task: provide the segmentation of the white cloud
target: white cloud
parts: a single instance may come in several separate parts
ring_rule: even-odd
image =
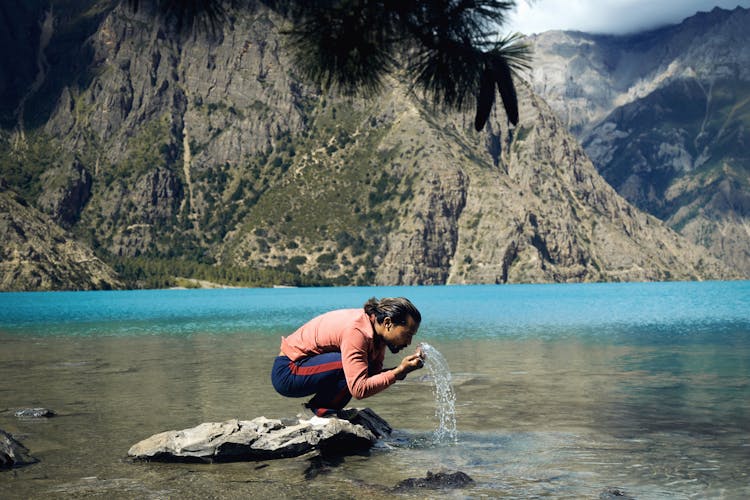
[[[738,6],[746,8],[750,7],[750,0],[521,0],[517,0],[517,7],[504,30],[532,34],[554,29],[567,30],[574,30],[597,33],[621,34],[646,30],[669,24],[676,24],[700,11],[709,11],[718,6],[725,9],[733,9]]]

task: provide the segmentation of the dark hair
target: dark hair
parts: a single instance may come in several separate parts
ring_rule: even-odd
[[[383,298],[379,300],[373,297],[364,304],[365,313],[369,315],[374,315],[378,323],[382,323],[386,317],[390,318],[393,323],[397,325],[406,325],[409,317],[411,317],[417,325],[421,323],[421,314],[413,304],[407,299],[402,297],[392,298]]]

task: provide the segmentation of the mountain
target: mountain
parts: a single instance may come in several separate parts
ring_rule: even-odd
[[[534,90],[545,98],[563,122],[575,133],[603,177],[632,204],[664,221],[671,227],[709,251],[746,277],[750,275],[750,113],[750,10],[738,7],[731,11],[719,9],[696,14],[677,25],[628,36],[605,36],[574,32],[547,32],[532,38],[535,50],[534,69],[531,79]]]
[[[520,80],[518,86],[521,118],[518,128],[509,128],[502,111],[495,111],[485,131],[473,132],[473,115],[437,109],[395,76],[381,96],[339,98],[303,84],[290,64],[280,32],[282,21],[261,7],[234,11],[218,29],[180,32],[142,8],[137,14],[118,4],[91,0],[36,13],[42,23],[27,47],[37,64],[35,76],[6,83],[3,127],[0,131],[0,174],[18,197],[45,214],[120,273],[127,286],[168,286],[179,276],[238,284],[431,284],[720,279],[738,276],[705,251],[629,204],[602,179],[578,142],[542,100]],[[4,281],[6,289],[27,287],[26,283]],[[76,287],[73,279],[59,288]]]
[[[78,242],[46,216],[27,204],[15,194],[0,187],[0,239],[3,243],[0,249],[0,290],[56,290],[61,289],[94,290],[123,288],[123,284],[113,269],[100,260],[91,250]]]

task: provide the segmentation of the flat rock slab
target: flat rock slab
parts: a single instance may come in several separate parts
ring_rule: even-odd
[[[223,422],[208,422],[189,429],[168,431],[156,434],[132,446],[128,452],[129,456],[137,460],[170,461],[203,461],[207,462],[264,460],[299,456],[316,450],[324,455],[343,455],[359,453],[370,448],[376,441],[378,437],[391,432],[388,424],[369,409],[358,410],[348,410],[351,421],[338,417],[326,418],[313,417],[308,420],[300,419],[289,421],[259,417],[252,420],[230,420]]]
[[[0,469],[21,466],[36,463],[38,460],[29,454],[29,450],[20,443],[10,434],[0,429]]]

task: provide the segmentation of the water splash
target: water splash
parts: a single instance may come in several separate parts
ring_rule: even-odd
[[[457,442],[457,436],[455,412],[455,394],[451,382],[451,374],[446,360],[438,350],[426,343],[422,343],[418,346],[424,354],[424,361],[433,381],[433,393],[435,397],[436,405],[435,413],[438,421],[438,427],[435,431],[434,436],[435,443]]]

